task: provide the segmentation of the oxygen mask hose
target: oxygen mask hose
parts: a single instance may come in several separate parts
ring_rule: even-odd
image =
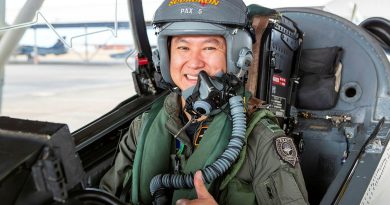
[[[244,111],[243,100],[241,96],[234,96],[229,99],[230,111],[232,118],[233,124],[232,133],[227,147],[224,151],[221,156],[219,156],[215,162],[205,168],[201,170],[203,177],[203,181],[206,183],[210,183],[218,177],[225,173],[232,165],[237,159],[243,147],[245,142],[246,124],[246,117]],[[194,187],[194,182],[193,180],[194,176],[193,172],[188,174],[161,174],[157,175],[151,180],[150,187],[150,191],[152,196],[154,200],[153,204],[162,204],[167,203],[166,195],[164,193],[167,188],[170,189],[189,189]]]

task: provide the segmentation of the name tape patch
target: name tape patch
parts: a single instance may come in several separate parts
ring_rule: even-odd
[[[199,3],[203,6],[208,5],[212,5],[217,6],[220,2],[220,0],[171,0],[168,4],[168,6],[172,6],[177,4],[188,3]]]

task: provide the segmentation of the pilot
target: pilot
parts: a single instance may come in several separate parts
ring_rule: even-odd
[[[153,60],[158,72],[162,75],[163,84],[172,91],[169,95],[155,102],[150,110],[134,119],[126,135],[122,138],[114,165],[103,177],[100,184],[101,189],[111,192],[125,201],[134,204],[256,204],[308,204],[308,198],[295,147],[291,138],[285,136],[283,130],[279,128],[272,113],[264,108],[250,112],[247,103],[250,96],[244,89],[245,75],[252,58],[252,47],[253,41],[245,4],[240,0],[165,0],[155,13],[153,22],[155,26],[158,40],[158,50],[153,53]]]

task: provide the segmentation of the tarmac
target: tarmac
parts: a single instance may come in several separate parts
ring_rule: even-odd
[[[63,123],[68,124],[71,131],[74,131],[108,112],[121,102],[135,94],[134,86],[131,75],[132,70],[123,63],[96,63],[92,64],[82,63],[68,63],[54,62],[56,63],[34,64],[7,64],[5,68],[5,80],[3,88],[1,111],[1,116],[8,116],[16,118]]]

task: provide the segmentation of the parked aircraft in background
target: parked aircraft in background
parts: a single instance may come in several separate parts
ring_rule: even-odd
[[[123,59],[128,57],[129,56],[134,55],[138,52],[134,49],[129,49],[131,50],[126,50],[128,51],[118,53],[110,54],[110,57],[116,59]]]
[[[26,55],[30,61],[31,59],[32,61],[33,56],[37,55],[42,56],[51,55],[49,54],[59,55],[66,54],[68,51],[68,49],[61,40],[57,40],[57,41],[53,46],[49,47],[42,47],[36,46],[38,47],[27,45],[23,45],[17,48],[16,53],[16,55]]]
[[[123,59],[128,57],[129,56],[134,56],[138,54],[136,49],[132,48],[134,49],[130,49],[126,51],[118,53],[110,54],[110,57],[116,59]],[[153,50],[157,48],[157,46],[153,45],[151,45],[151,49]]]

